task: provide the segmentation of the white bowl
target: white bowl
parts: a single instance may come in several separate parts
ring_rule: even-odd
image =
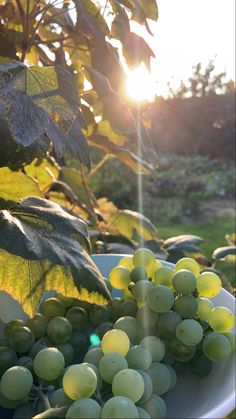
[[[192,419],[221,419],[228,415],[235,407],[236,394],[235,393],[235,358],[233,353],[225,362],[216,362],[210,375],[204,378],[200,378],[188,372],[184,373],[178,378],[176,387],[164,398],[167,406],[167,418]],[[119,260],[126,255],[94,255],[93,259],[96,264],[102,273],[104,277],[107,277],[111,269],[116,266]],[[212,299],[214,305],[222,305],[227,307],[235,313],[235,298],[223,288],[219,295]],[[167,262],[162,262],[164,265],[172,267],[175,266]],[[120,291],[115,291],[113,296],[119,296]]]
[[[236,397],[235,390],[235,359],[233,355],[224,362],[216,363],[210,375],[205,378],[200,378],[195,376],[189,372],[182,374],[178,379],[176,387],[164,398],[167,406],[167,419],[221,419],[228,415],[235,407],[235,401]],[[20,318],[24,319],[27,317],[18,302],[10,297],[7,293],[0,291],[0,317],[6,322],[16,318]],[[121,258],[128,255],[115,255],[108,254],[104,255],[95,255],[92,257],[104,277],[108,277],[110,270],[115,266]],[[226,290],[222,289],[221,293],[211,301],[216,305],[223,305],[229,308],[235,313],[235,298],[229,293]],[[121,292],[113,289],[112,296],[122,296]],[[174,267],[174,265],[170,263],[161,261],[166,266]],[[0,338],[3,328],[3,324],[0,319]]]

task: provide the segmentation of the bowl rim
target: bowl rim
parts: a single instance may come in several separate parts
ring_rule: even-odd
[[[214,408],[208,411],[203,415],[195,419],[218,419],[223,418],[235,409],[236,405],[236,389],[234,388],[232,392],[225,398],[222,403],[215,408]],[[132,254],[124,254],[109,253],[105,254],[92,254],[92,258],[99,259],[103,259],[106,257],[115,257],[120,259],[127,256],[132,256]],[[236,307],[236,298],[230,293],[227,290],[222,287],[222,288],[221,292],[227,296]],[[163,260],[157,258],[157,260],[164,264],[165,265],[170,267],[174,267],[175,265],[174,263]]]

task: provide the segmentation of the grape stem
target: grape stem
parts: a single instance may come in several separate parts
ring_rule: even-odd
[[[41,384],[38,386],[33,386],[33,388],[37,393],[37,395],[35,399],[35,404],[37,404],[39,400],[41,400],[43,404],[45,410],[47,410],[51,408],[51,406],[49,402],[48,397],[44,394],[43,390],[43,386]]]
[[[98,402],[101,406],[102,408],[104,404],[100,391],[98,390],[97,389],[93,395],[93,399]]]

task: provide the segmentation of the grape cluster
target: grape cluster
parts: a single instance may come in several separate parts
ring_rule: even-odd
[[[178,261],[174,269],[164,266],[156,260],[153,253],[147,249],[138,249],[133,256],[123,257],[111,271],[106,285],[123,291],[123,298],[113,298],[107,306],[86,303],[59,294],[42,302],[37,313],[31,318],[25,321],[18,319],[11,321],[5,326],[4,337],[0,342],[0,408],[12,413],[12,419],[42,418],[46,417],[110,419],[119,418],[166,418],[165,395],[175,387],[178,375],[188,368],[196,375],[203,377],[210,373],[214,362],[225,360],[235,349],[234,316],[230,310],[222,306],[214,307],[211,299],[221,291],[221,279],[213,272],[200,272],[200,267],[194,259],[184,257]]]

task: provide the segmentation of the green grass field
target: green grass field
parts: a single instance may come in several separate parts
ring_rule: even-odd
[[[170,221],[159,221],[157,225],[160,239],[166,239],[175,236],[185,234],[191,234],[196,235],[202,237],[204,241],[201,245],[201,248],[204,254],[210,259],[213,251],[219,247],[228,246],[224,236],[228,233],[229,234],[235,231],[235,221],[233,217],[225,216],[223,217],[219,217],[214,219],[210,222],[202,223],[186,223],[180,222],[178,223]],[[229,266],[222,262],[217,262],[216,268],[222,271],[227,277],[230,281],[233,287],[236,287],[235,276],[235,266]]]

